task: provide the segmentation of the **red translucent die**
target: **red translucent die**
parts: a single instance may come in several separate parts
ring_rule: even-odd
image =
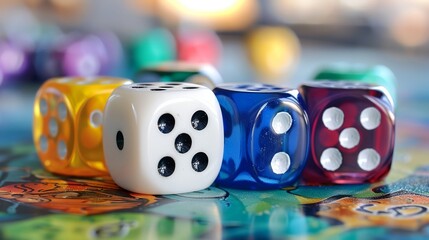
[[[375,182],[384,178],[390,170],[394,148],[395,134],[395,119],[392,98],[384,87],[362,83],[324,81],[320,82],[301,85],[299,89],[308,105],[308,112],[311,128],[309,159],[303,173],[303,181],[308,184],[353,184]]]

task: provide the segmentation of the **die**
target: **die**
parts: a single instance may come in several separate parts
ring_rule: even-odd
[[[223,82],[222,78],[218,71],[212,66],[207,64],[195,64],[180,62],[169,62],[157,65],[151,67],[143,68],[138,74],[136,78],[136,82],[189,82],[198,84],[203,85],[211,89],[212,89],[219,83]]]
[[[320,80],[324,81],[328,80],[333,81],[355,81],[379,85],[383,86],[387,89],[395,104],[397,103],[396,84],[395,85],[396,79],[394,73],[387,67],[383,65],[367,66],[358,64],[344,63],[335,63],[321,68],[315,76],[313,80]]]
[[[107,174],[107,169],[104,162],[102,140],[102,117],[105,104],[112,91],[117,87],[126,84],[131,84],[131,80],[107,77],[85,78],[76,77],[74,78],[57,78],[46,81],[37,92],[34,105],[33,126],[33,137],[37,153],[44,167],[51,172],[59,174],[75,176],[95,176]]]
[[[107,74],[111,74],[118,70],[119,65],[117,53],[122,50],[118,39],[113,34],[109,35],[107,31],[106,33],[92,34],[85,35],[79,34],[71,34],[59,37],[55,36],[42,40],[36,50],[34,64],[37,76],[40,80],[45,81],[46,79],[58,76],[81,76],[90,77]]]
[[[258,74],[265,83],[281,82],[285,80],[285,76],[290,74],[293,70],[299,59],[301,49],[299,40],[295,33],[290,29],[283,26],[279,27],[271,26],[262,26],[249,31],[246,37],[245,46],[249,61],[256,74]]]
[[[309,159],[303,174],[303,181],[309,184],[354,184],[380,181],[389,172],[393,155],[395,135],[395,118],[393,112],[393,104],[385,87],[357,82],[337,81],[320,81],[301,85],[299,89],[308,105],[308,113],[311,125],[310,150]]]
[[[216,183],[221,186],[249,189],[274,189],[286,187],[295,183],[304,168],[308,153],[309,131],[309,124],[305,104],[298,90],[289,89],[267,84],[228,84],[215,87],[214,92],[220,104],[224,123],[225,146],[222,166]]]
[[[212,30],[192,29],[188,29],[180,29],[176,32],[175,36],[177,49],[177,59],[181,61],[192,63],[201,64],[210,64],[217,65],[221,59],[222,51],[222,42],[218,35]]]
[[[169,83],[155,82],[153,83],[138,83],[117,88],[110,97],[106,105],[104,117],[103,142],[107,166],[114,181],[123,188],[137,193],[154,194],[171,194],[189,192],[204,189],[212,184],[219,172],[222,160],[223,150],[223,126],[219,103],[211,90],[203,86],[189,83]]]
[[[147,67],[169,61],[173,61],[176,57],[177,53],[175,40],[173,35],[168,29],[164,28],[155,28],[136,37],[133,41],[130,47],[129,55],[131,64],[134,71],[135,72],[142,68]]]
[[[4,39],[0,39],[0,86],[9,84],[13,85],[20,79],[24,79],[28,78],[30,70],[30,55],[28,51],[23,47],[10,41]]]

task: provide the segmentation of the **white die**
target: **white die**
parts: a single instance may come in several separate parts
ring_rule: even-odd
[[[121,187],[134,192],[150,194],[174,194],[200,190],[209,187],[217,176],[222,163],[224,139],[222,117],[220,107],[215,96],[211,90],[203,86],[189,83],[158,83],[139,83],[120,87],[114,90],[106,105],[104,113],[103,144],[106,163],[113,180]]]

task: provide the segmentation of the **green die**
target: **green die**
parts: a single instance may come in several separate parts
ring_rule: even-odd
[[[189,82],[202,85],[212,89],[219,83],[223,82],[222,78],[218,71],[214,67],[210,65],[204,65],[187,63],[179,62],[169,62],[162,64],[144,68],[140,70],[136,77],[135,82],[145,83],[150,82]]]
[[[323,68],[315,75],[314,80],[321,80],[344,81],[357,81],[383,86],[389,92],[395,107],[397,102],[396,88],[395,84],[396,78],[392,71],[387,67],[382,65],[370,66],[356,65],[358,64],[339,63],[341,64],[334,64],[327,66]]]
[[[156,28],[148,31],[136,37],[130,46],[129,53],[130,60],[134,72],[144,67],[148,67],[170,61],[174,61],[176,58],[176,47],[175,40],[173,36],[169,30],[162,28]]]

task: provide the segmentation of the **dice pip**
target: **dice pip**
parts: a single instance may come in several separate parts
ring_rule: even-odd
[[[321,68],[314,78],[314,80],[328,81],[350,81],[361,82],[379,85],[385,87],[390,94],[395,105],[397,104],[395,77],[394,73],[387,67],[383,65],[367,66],[358,64],[344,63],[335,63],[337,64],[332,64],[323,68]]]
[[[44,167],[51,172],[60,174],[76,176],[95,176],[107,174],[107,169],[104,162],[102,142],[102,117],[105,104],[112,91],[119,86],[132,83],[132,81],[126,79],[106,77],[83,78],[79,77],[72,78],[57,78],[46,81],[37,92],[34,105],[33,134],[34,141],[37,153]]]
[[[219,86],[213,90],[220,104],[224,123],[225,146],[222,167],[216,182],[221,186],[249,189],[276,189],[292,185],[299,177],[305,165],[308,153],[309,131],[309,126],[305,103],[298,91],[267,84],[231,84]]]
[[[300,85],[300,91],[308,105],[308,113],[311,125],[310,152],[308,163],[303,173],[303,180],[309,184],[352,184],[374,182],[381,180],[389,172],[393,155],[395,135],[395,118],[393,112],[393,103],[385,87],[358,82],[336,81],[322,81]]]
[[[107,166],[114,181],[121,187],[134,192],[149,194],[171,194],[195,191],[206,188],[212,184],[218,174],[221,165],[223,150],[223,129],[222,118],[219,105],[212,91],[204,86],[188,83],[138,83],[117,88],[110,97],[106,105],[104,117],[103,142]]]
[[[205,86],[212,89],[219,83],[223,82],[222,78],[218,71],[212,66],[207,64],[195,64],[180,62],[168,62],[166,63],[144,68],[139,72],[136,78],[136,82],[188,82],[197,84]]]

